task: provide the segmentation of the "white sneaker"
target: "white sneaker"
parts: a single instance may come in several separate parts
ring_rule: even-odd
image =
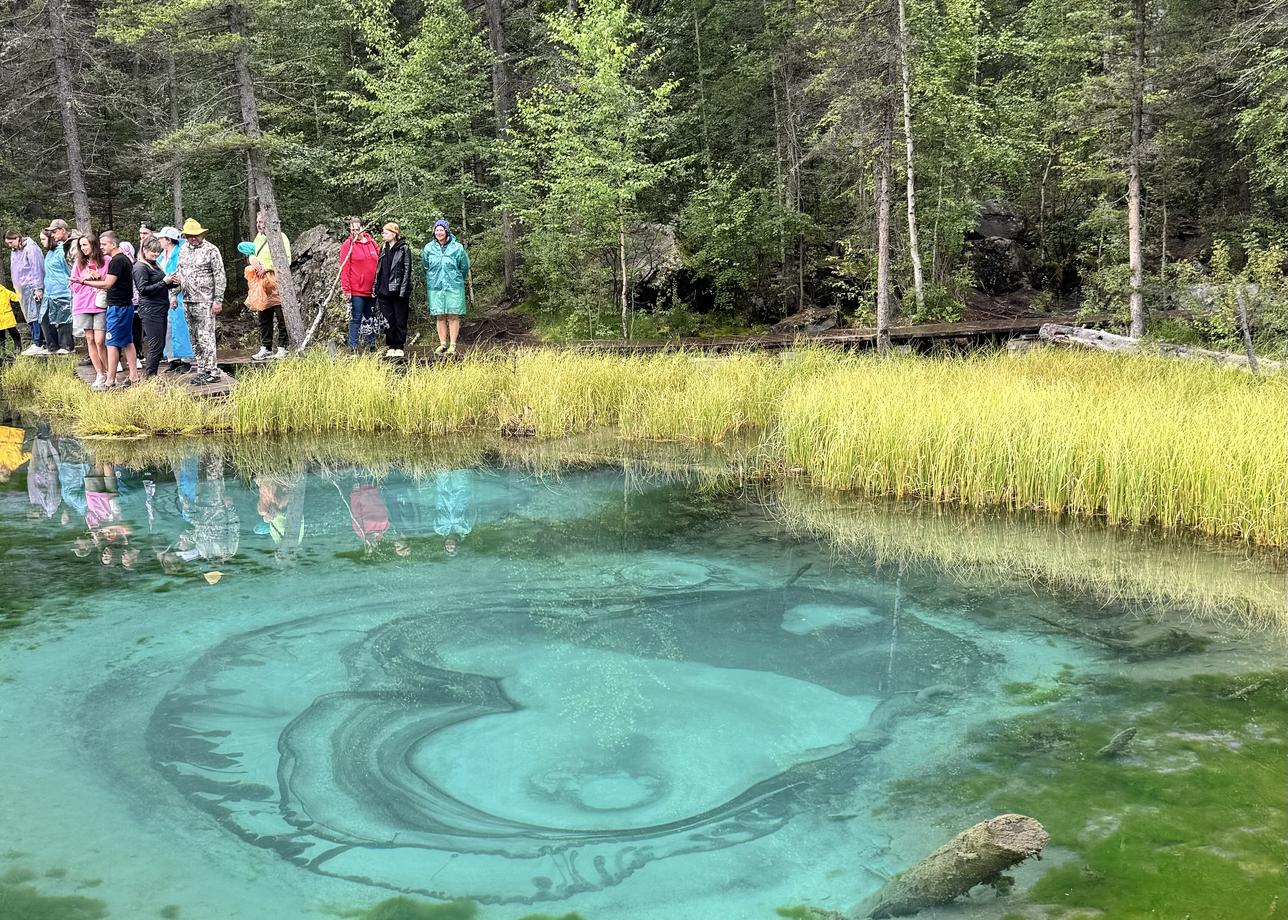
[[[144,366],[143,359],[136,358],[136,368],[141,370]]]
[[[270,357],[271,353],[266,347],[261,346],[261,347],[256,353],[251,356],[252,360],[261,361]]]
[[[395,357],[399,358],[404,357],[404,351],[401,349],[389,349],[386,353],[386,357]]]
[[[24,356],[35,356],[42,350],[40,346],[33,344],[20,353]]]
[[[279,347],[273,356],[274,358],[279,359],[286,358],[288,353],[286,347]]]
[[[90,388],[93,391],[100,392],[106,390],[107,386],[105,378],[100,374],[91,385]]]
[[[104,383],[106,379],[104,375],[100,373],[96,375],[95,379],[91,385],[91,386],[100,385]]]
[[[36,346],[36,350],[32,352],[33,356],[50,356],[51,352],[46,348],[42,346]]]
[[[63,348],[59,348],[56,353],[59,356],[64,356],[70,353],[68,349]]]

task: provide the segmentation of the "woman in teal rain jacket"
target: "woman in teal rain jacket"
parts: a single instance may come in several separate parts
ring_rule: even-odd
[[[430,313],[436,318],[439,343],[435,354],[455,355],[461,317],[466,313],[466,283],[470,265],[468,253],[451,232],[447,220],[440,219],[434,224],[433,237],[424,247],[422,260],[426,275],[427,296]]]

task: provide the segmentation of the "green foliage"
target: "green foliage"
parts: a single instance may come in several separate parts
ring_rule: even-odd
[[[546,20],[557,55],[539,82],[519,101],[514,136],[505,147],[505,169],[510,203],[530,243],[525,252],[524,276],[549,309],[582,316],[592,334],[602,331],[595,321],[614,305],[615,290],[621,282],[619,245],[639,216],[638,197],[661,182],[677,165],[674,159],[652,160],[648,150],[665,142],[673,82],[652,80],[648,71],[658,54],[644,52],[638,42],[644,26],[622,0],[590,0],[575,11],[556,12]]]
[[[349,73],[355,89],[337,94],[347,109],[351,128],[336,149],[332,185],[359,195],[369,204],[363,210],[378,220],[397,220],[412,239],[428,239],[434,220],[446,216],[460,229],[491,207],[494,196],[484,178],[496,162],[496,146],[485,130],[491,115],[489,76],[492,59],[475,22],[458,0],[430,0],[425,6],[416,32],[405,40],[394,30],[393,0],[347,0],[350,19],[369,51],[372,60]]]

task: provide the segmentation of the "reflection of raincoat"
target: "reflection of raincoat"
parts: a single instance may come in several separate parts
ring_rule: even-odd
[[[52,517],[61,504],[61,497],[58,474],[58,453],[49,438],[37,437],[33,443],[31,460],[28,471],[28,493],[31,504],[41,509],[47,517]]]
[[[434,238],[426,244],[422,253],[422,261],[426,276],[427,298],[431,314],[464,314],[466,310],[466,278],[470,268],[470,259],[464,248],[450,232],[446,244],[441,246]]]
[[[378,488],[371,484],[354,485],[350,495],[350,511],[354,532],[366,542],[381,538],[389,528],[389,518],[387,506]]]
[[[0,426],[0,481],[7,479],[10,474],[29,459],[30,455],[23,450],[23,430],[9,426]]]
[[[445,470],[435,472],[436,497],[434,531],[441,536],[455,534],[462,539],[470,533],[477,519],[473,501],[474,493],[472,473],[467,470]]]

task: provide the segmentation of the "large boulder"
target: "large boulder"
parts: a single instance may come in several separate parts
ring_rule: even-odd
[[[1007,204],[997,200],[986,200],[979,203],[977,220],[974,229],[968,233],[968,239],[978,239],[997,238],[1009,240],[1018,240],[1024,237],[1026,226],[1024,218]]]
[[[1033,260],[1028,250],[1017,240],[993,236],[970,242],[971,264],[978,288],[989,294],[1006,294],[1030,286],[1030,277],[1033,267]]]
[[[342,297],[336,280],[339,273],[339,255],[342,238],[336,235],[325,225],[319,224],[299,235],[292,243],[292,274],[295,280],[302,308],[307,311],[315,310],[329,292],[332,300]]]
[[[678,242],[676,228],[666,224],[640,223],[629,232],[627,243],[627,272],[637,285],[659,289],[665,287],[673,275],[683,267],[683,261]]]
[[[782,334],[816,334],[835,328],[841,324],[842,319],[840,310],[836,308],[816,307],[808,307],[788,317],[772,326],[772,332]]]

